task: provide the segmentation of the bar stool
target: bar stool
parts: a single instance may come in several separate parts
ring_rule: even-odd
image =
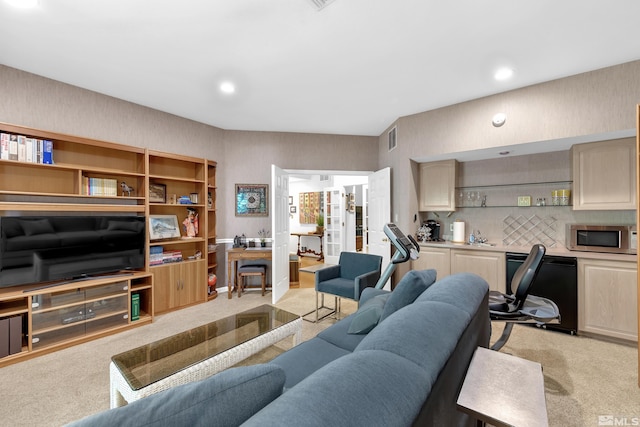
[[[264,296],[266,291],[266,265],[243,265],[238,268],[238,297],[241,297],[244,284],[244,277],[251,276],[261,276],[262,296]]]

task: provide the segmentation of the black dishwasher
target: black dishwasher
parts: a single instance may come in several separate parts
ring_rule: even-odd
[[[553,256],[545,256],[540,270],[530,290],[530,294],[550,299],[555,302],[559,309],[561,317],[561,324],[546,324],[545,328],[573,334],[577,334],[577,259],[573,257]],[[510,287],[512,278],[518,268],[524,261],[528,254],[507,252],[506,257],[506,267],[507,293],[512,295],[513,291]]]

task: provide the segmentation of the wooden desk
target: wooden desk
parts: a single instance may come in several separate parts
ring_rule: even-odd
[[[456,404],[460,410],[473,416],[477,419],[497,427],[508,427],[512,426],[523,427],[543,427],[548,426],[548,420],[545,397],[544,381],[541,364],[531,361],[484,348],[478,347],[472,359]]]
[[[272,248],[267,248],[257,247],[255,248],[235,248],[227,249],[227,259],[228,269],[227,275],[228,283],[228,299],[232,299],[232,294],[235,287],[235,273],[237,270],[237,264],[239,260],[249,260],[254,259],[272,260]]]
[[[300,256],[309,256],[305,254],[311,254],[317,256],[319,261],[324,261],[323,244],[323,234],[313,233],[291,233],[292,236],[298,236],[297,255]],[[304,251],[301,250],[301,237],[316,237],[320,239],[320,251],[318,252],[308,249]]]

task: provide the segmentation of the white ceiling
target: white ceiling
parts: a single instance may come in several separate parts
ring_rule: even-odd
[[[557,78],[640,59],[640,0],[469,0],[447,1],[419,0],[337,0],[318,12],[310,0],[42,0],[36,10],[17,10],[0,0],[0,63],[91,90],[226,129],[318,133],[379,136],[396,118]],[[511,65],[517,72],[510,82],[497,83],[491,78],[497,66]],[[223,78],[236,82],[236,95],[222,95],[216,88]]]

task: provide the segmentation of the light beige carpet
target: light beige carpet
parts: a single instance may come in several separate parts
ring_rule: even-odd
[[[138,346],[270,301],[271,293],[262,298],[259,292],[250,291],[239,298],[227,299],[225,294],[210,302],[157,317],[152,324],[46,355],[0,369],[0,426],[59,426],[90,414],[109,409],[109,384],[108,367],[111,356]],[[542,363],[544,371],[550,426],[599,426],[599,416],[612,415],[619,419],[626,418],[630,423],[640,418],[640,390],[637,386],[637,351],[635,347],[609,343],[603,341],[520,326],[516,326],[509,341],[502,351]],[[291,289],[278,304],[279,307],[298,314],[306,313],[315,307],[314,289]],[[270,359],[291,347],[291,340],[287,339],[243,363],[259,363]],[[309,339],[335,321],[328,319],[317,324],[303,322],[303,339]],[[343,301],[342,310],[345,315],[356,310],[356,303]],[[493,336],[500,333],[499,327]]]

